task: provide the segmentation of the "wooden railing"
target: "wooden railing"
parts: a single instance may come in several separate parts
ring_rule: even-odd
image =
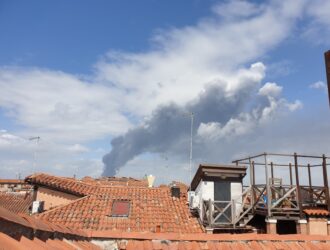
[[[203,200],[203,223],[208,226],[223,225],[236,225],[247,213],[251,211],[253,207],[253,203],[251,202],[252,192],[252,188],[248,187],[242,194],[241,196],[235,198],[230,201],[221,201]]]
[[[297,187],[292,185],[279,185],[271,184],[269,187],[269,196],[267,193],[267,189],[266,185],[256,185],[247,187],[239,197],[229,201],[223,201],[203,200],[202,213],[202,220],[204,224],[213,227],[219,225],[231,225],[234,227],[248,214],[262,213],[267,216],[280,215],[281,214],[285,215],[289,214],[299,216],[299,212],[302,207],[322,205],[326,205],[326,192],[325,187],[320,187],[300,186],[301,197],[301,201],[298,200]]]

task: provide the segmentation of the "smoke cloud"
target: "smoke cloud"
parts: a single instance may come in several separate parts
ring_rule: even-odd
[[[246,128],[247,132],[258,122],[270,116],[273,110],[279,106],[286,106],[289,104],[283,99],[277,98],[280,91],[269,91],[265,94],[258,94],[260,83],[264,75],[265,66],[261,63],[257,63],[252,65],[249,70],[241,74],[236,82],[215,81],[206,85],[204,89],[197,97],[186,104],[181,106],[174,103],[166,105],[159,106],[144,123],[143,125],[130,130],[124,135],[116,137],[111,141],[112,149],[109,153],[104,156],[103,161],[105,165],[104,175],[109,176],[115,175],[119,168],[123,166],[130,160],[139,155],[147,152],[154,153],[172,153],[179,154],[186,150],[188,144],[190,129],[189,111],[194,113],[194,126],[193,133],[194,137],[199,138],[199,147],[208,142],[202,138],[211,136],[216,138],[221,129],[222,136],[239,132],[242,128]],[[263,88],[271,86],[277,90],[281,89],[275,84],[270,85],[268,82]],[[218,125],[214,128],[204,130],[215,124]]]

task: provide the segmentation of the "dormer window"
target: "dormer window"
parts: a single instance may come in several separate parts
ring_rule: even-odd
[[[109,216],[114,217],[127,217],[129,216],[130,206],[130,201],[126,200],[114,200],[112,206],[111,215]]]

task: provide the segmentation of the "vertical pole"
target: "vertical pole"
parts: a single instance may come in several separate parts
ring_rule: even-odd
[[[264,152],[265,168],[266,184],[267,196],[267,213],[268,217],[271,217],[271,191],[269,181],[268,167],[267,158],[267,154],[265,153]]]
[[[192,172],[192,162],[193,146],[193,126],[194,114],[195,113],[191,112],[191,122],[190,139],[190,151],[189,168],[189,180],[190,184],[189,187],[189,191],[191,191]]]
[[[312,184],[311,175],[311,171],[310,167],[311,168],[310,164],[307,165],[308,169],[309,185],[309,195],[311,202],[313,199],[313,195]]]
[[[253,171],[252,167],[253,169],[252,165],[251,158],[249,158],[249,162],[250,172],[250,186],[252,186],[253,180]]]
[[[251,162],[251,158],[249,158],[250,172],[250,197],[251,199],[250,204],[253,205],[255,200],[254,197],[254,165],[253,167],[254,163],[255,162]]]
[[[326,51],[328,52],[325,52],[324,57],[325,55],[325,59],[326,75],[327,79],[328,91],[329,105],[330,103],[330,51]]]
[[[232,217],[231,220],[231,225],[232,223],[235,229],[236,219],[236,206],[235,201],[233,198],[231,201],[232,210],[231,208],[232,211],[231,216]]]
[[[296,184],[297,200],[297,202],[299,209],[300,218],[303,218],[303,214],[302,205],[301,195],[299,181],[298,163],[298,158],[296,153],[294,153],[294,162],[295,168]]]
[[[307,165],[308,169],[308,173],[309,181],[309,186],[311,190],[312,187],[311,172],[311,168],[310,170],[311,167],[310,164]]]
[[[328,180],[327,171],[327,167],[326,158],[324,154],[322,155],[323,161],[322,160],[323,172],[324,184],[325,190],[326,200],[328,211],[330,211],[329,193]]]
[[[293,185],[292,172],[292,165],[293,164],[289,163],[289,168],[290,172],[289,170],[290,174],[290,185],[292,186]]]
[[[273,181],[274,176],[273,163],[272,161],[271,163],[271,173],[272,183],[270,184],[274,184],[274,179]]]
[[[255,163],[256,162],[252,161],[252,165],[253,171],[252,170],[253,176],[253,185],[256,185],[255,182],[256,184],[255,179]]]
[[[212,207],[212,201],[213,200],[209,199],[208,206],[209,210],[208,208],[209,212],[208,219],[209,227],[212,227],[213,214]]]

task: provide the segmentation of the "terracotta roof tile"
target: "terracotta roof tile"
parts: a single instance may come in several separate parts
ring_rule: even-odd
[[[25,181],[30,184],[37,185],[45,186],[60,191],[80,196],[82,196],[99,193],[102,189],[112,187],[120,186],[141,187],[147,187],[147,183],[146,180],[139,180],[131,178],[122,177],[118,178],[117,177],[113,177],[98,179],[92,181],[91,178],[86,178],[82,180],[71,178],[55,176],[42,173],[38,173],[29,176],[25,178]]]
[[[171,198],[170,189],[158,188],[130,187],[131,186],[124,187],[103,187],[98,195],[93,194],[72,202],[68,204],[40,214],[39,217],[51,222],[71,227],[76,229],[109,230],[123,232],[155,232],[157,226],[160,227],[161,232],[190,233],[201,233],[203,230],[197,219],[191,215],[185,198]],[[125,200],[130,202],[130,211],[128,217],[111,217],[111,211],[113,202],[118,200]]]
[[[308,208],[310,209],[305,209],[303,210],[307,215],[312,216],[328,216],[330,215],[329,211],[325,210],[326,209],[312,208]]]
[[[24,180],[16,179],[0,179],[0,184],[23,184],[25,183]]]
[[[23,245],[27,247],[27,249],[39,250],[40,248],[40,250],[47,249],[47,245],[42,242],[40,242],[34,241],[29,239],[24,236],[22,236],[19,241],[21,245]]]
[[[26,247],[25,246],[21,244],[17,241],[9,236],[5,234],[0,232],[0,237],[1,247],[2,249],[11,250],[15,250],[26,249]]]
[[[124,250],[138,249],[153,250],[165,250],[169,249],[174,250],[216,250],[220,250],[252,249],[250,250],[259,249],[263,250],[267,249],[293,249],[328,249],[329,243],[311,241],[303,242],[291,241],[285,242],[287,241],[278,240],[273,242],[267,241],[250,241],[246,242],[238,241],[204,241],[206,242],[186,241],[172,242],[166,241],[153,241],[148,243],[148,241],[129,240],[129,241],[119,243],[120,246],[119,249]]]
[[[0,207],[3,207],[15,213],[28,213],[33,201],[33,194],[28,192],[26,193],[6,192],[0,192]]]
[[[49,175],[41,173],[37,174],[31,175],[25,178],[25,181],[29,183],[29,184],[45,186],[64,192],[80,196],[84,196],[96,192],[96,190],[97,186],[95,185],[90,184],[81,182],[72,178],[68,178]]]
[[[0,207],[0,218],[1,218],[7,221],[22,225],[26,227],[30,227],[31,226],[30,223],[20,216],[4,208]]]

